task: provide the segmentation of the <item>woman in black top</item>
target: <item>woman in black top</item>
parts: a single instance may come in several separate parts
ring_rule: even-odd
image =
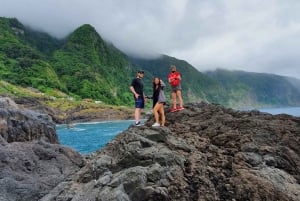
[[[155,119],[155,123],[151,126],[154,127],[158,127],[160,126],[159,119],[159,114],[160,114],[162,122],[161,124],[162,128],[165,124],[165,120],[164,105],[166,101],[165,95],[164,92],[165,84],[161,79],[156,77],[156,78],[153,79],[153,94],[152,99],[153,97],[153,111]]]

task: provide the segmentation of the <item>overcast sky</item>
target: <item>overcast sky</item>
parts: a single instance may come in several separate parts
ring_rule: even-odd
[[[118,48],[128,53],[146,57],[155,55],[159,53],[165,54],[186,60],[201,71],[219,68],[242,70],[256,72],[264,72],[292,76],[300,78],[300,0],[85,0],[0,0],[0,16],[15,17],[25,24],[47,32],[57,37],[64,37],[80,25],[89,23],[96,28],[103,38],[110,41]]]

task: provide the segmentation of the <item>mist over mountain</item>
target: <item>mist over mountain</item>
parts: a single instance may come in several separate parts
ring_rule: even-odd
[[[194,102],[205,101],[232,107],[271,106],[300,106],[300,99],[299,80],[276,75],[218,70],[211,72],[201,73],[193,66],[187,62],[167,55],[149,59],[132,57],[113,46],[113,42],[106,42],[91,25],[85,24],[79,27],[64,39],[56,39],[45,33],[37,31],[23,25],[16,19],[0,18],[0,78],[15,85],[35,88],[45,93],[53,94],[57,90],[76,98],[82,99],[88,98],[115,105],[132,105],[132,95],[129,90],[130,81],[135,77],[137,69],[145,69],[145,90],[147,94],[151,93],[152,87],[151,81],[154,76],[158,76],[166,81],[170,65],[176,65],[183,77],[182,88],[185,102]],[[170,89],[167,85],[167,94]]]

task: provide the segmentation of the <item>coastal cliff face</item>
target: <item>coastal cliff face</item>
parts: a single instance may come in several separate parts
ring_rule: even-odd
[[[55,125],[49,116],[44,114],[40,114],[29,110],[20,109],[18,105],[8,98],[0,98],[0,201],[32,201],[40,199],[61,182],[65,180],[76,172],[84,165],[84,161],[81,155],[74,151],[59,144],[55,129]]]
[[[61,183],[40,200],[44,201],[80,201],[84,200],[95,201],[101,201],[118,200],[122,201],[171,200],[185,201],[196,200],[273,200],[300,201],[300,118],[284,115],[273,116],[256,111],[242,112],[224,108],[220,106],[202,103],[200,104],[187,104],[185,110],[179,112],[166,114],[167,123],[165,128],[150,128],[153,121],[151,117],[143,127],[132,127],[120,134],[103,149],[94,154],[84,167],[69,180]]]

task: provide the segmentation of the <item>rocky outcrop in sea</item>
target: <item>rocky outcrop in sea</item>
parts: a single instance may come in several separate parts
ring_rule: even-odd
[[[1,98],[0,99],[0,201],[33,201],[38,200],[46,195],[55,187],[75,174],[80,168],[84,166],[85,162],[81,155],[69,148],[63,146],[59,144],[55,129],[55,125],[48,115],[34,112],[30,110],[22,109],[13,101],[9,98]]]
[[[104,148],[95,153],[87,163],[69,179],[60,183],[40,200],[44,201],[109,201],[116,200],[120,201],[173,200],[183,201],[198,200],[216,201],[221,200],[233,200],[300,201],[300,118],[284,115],[278,115],[274,116],[256,111],[243,112],[224,108],[220,106],[203,103],[186,105],[186,109],[179,112],[166,114],[166,128],[151,128],[154,119],[150,118],[143,127],[132,127],[120,134]]]

